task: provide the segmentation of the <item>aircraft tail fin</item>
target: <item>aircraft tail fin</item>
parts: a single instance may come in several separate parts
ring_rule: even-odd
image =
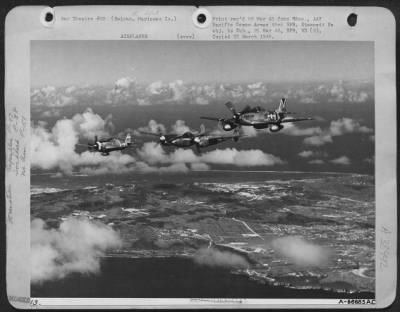
[[[98,140],[98,136],[96,134],[94,138],[95,144]]]
[[[283,97],[280,101],[277,111],[279,113],[286,113],[286,99],[284,98]]]
[[[125,143],[128,145],[132,144],[132,142],[131,135],[128,133],[125,139]]]

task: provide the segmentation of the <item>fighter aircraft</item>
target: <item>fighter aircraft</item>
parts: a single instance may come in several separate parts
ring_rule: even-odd
[[[232,139],[237,142],[239,138],[245,135],[241,135],[237,132],[232,136],[225,136],[212,134],[205,131],[204,125],[202,125],[199,133],[186,132],[182,135],[172,134],[163,134],[160,130],[158,134],[157,133],[149,132],[145,132],[141,131],[141,133],[145,134],[159,137],[159,141],[158,143],[164,146],[189,147],[195,145],[198,152],[201,152],[201,148],[213,145]]]
[[[86,145],[90,151],[96,152],[100,152],[102,156],[108,156],[110,152],[120,150],[124,150],[124,149],[132,147],[133,145],[131,138],[131,135],[128,133],[124,141],[122,140],[124,139],[115,138],[111,138],[104,140],[99,140],[97,136],[95,136],[94,141],[93,143],[89,143]],[[80,145],[84,145],[82,144],[77,144]]]
[[[273,111],[267,111],[259,106],[253,107],[246,106],[241,112],[237,112],[235,108],[231,102],[227,102],[225,105],[234,115],[228,119],[223,118],[207,117],[199,117],[202,119],[214,120],[221,123],[223,130],[228,131],[232,130],[241,126],[252,126],[257,129],[269,128],[270,132],[277,132],[284,128],[283,123],[310,120],[314,119],[310,117],[297,117],[286,116],[289,114],[295,114],[286,111],[286,102],[285,98],[282,98],[278,108]]]
[[[213,134],[209,132],[206,132],[204,127],[205,126],[201,125],[201,129],[199,134],[194,137],[194,142],[196,146],[197,151],[201,154],[201,148],[202,148],[221,143],[231,139],[235,142],[237,142],[240,138],[246,136],[239,134],[239,133],[238,129],[235,129],[234,133],[235,134],[230,136],[226,135],[219,135]]]

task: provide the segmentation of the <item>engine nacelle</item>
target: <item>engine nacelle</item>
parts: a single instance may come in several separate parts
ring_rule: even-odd
[[[281,130],[282,128],[283,130],[283,125],[273,124],[275,125],[271,125],[269,128],[270,131],[273,132],[277,132]]]
[[[237,126],[237,125],[232,123],[226,122],[222,122],[222,126],[223,130],[228,131],[230,131],[236,128]]]

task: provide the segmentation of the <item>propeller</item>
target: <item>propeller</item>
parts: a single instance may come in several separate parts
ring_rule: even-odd
[[[97,149],[98,149],[98,138],[96,134],[94,138],[94,143],[92,143],[88,142],[88,150]]]
[[[196,135],[194,135],[192,141],[193,139],[194,145],[195,143],[196,151],[199,153],[201,153],[200,146],[201,140],[201,136],[204,136],[206,134],[206,130],[204,125],[202,123],[200,126],[200,132]]]
[[[232,101],[231,103],[230,101],[225,104],[225,105],[232,113],[232,114],[236,115],[237,113],[235,108],[233,104],[232,105]]]
[[[166,141],[167,140],[165,135],[161,134],[159,136],[159,143],[164,144]]]
[[[164,144],[167,140],[166,135],[163,134],[161,127],[158,127],[157,129],[158,133],[153,132],[141,131],[139,132],[146,135],[154,136],[159,138],[159,142],[158,140],[157,144]]]
[[[166,136],[164,135],[160,126],[157,127],[158,132],[159,140],[158,144],[165,144],[165,143],[167,140]]]
[[[236,122],[239,122],[240,118],[241,115],[244,110],[246,110],[247,106],[242,112],[237,112],[233,104],[231,103],[233,102],[228,102],[224,105],[232,112],[233,116],[233,120]]]
[[[235,127],[238,126],[240,125],[240,117],[242,114],[242,112],[237,112],[233,104],[230,101],[224,104],[230,110],[233,115],[231,118],[227,119],[224,118],[210,117],[201,116],[200,119],[203,119],[217,121],[224,126],[224,124],[236,124]],[[234,127],[229,127],[231,128],[227,129],[223,128],[227,131],[228,131],[234,128]]]

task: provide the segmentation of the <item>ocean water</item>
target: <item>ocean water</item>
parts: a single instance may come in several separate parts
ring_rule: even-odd
[[[48,297],[113,298],[374,298],[374,293],[355,293],[351,294],[339,293],[321,290],[302,290],[264,284],[250,279],[243,275],[232,274],[229,270],[221,268],[202,266],[195,263],[189,258],[178,257],[162,258],[139,258],[107,257],[102,259],[100,274],[72,274],[62,279],[31,285],[31,297]]]

